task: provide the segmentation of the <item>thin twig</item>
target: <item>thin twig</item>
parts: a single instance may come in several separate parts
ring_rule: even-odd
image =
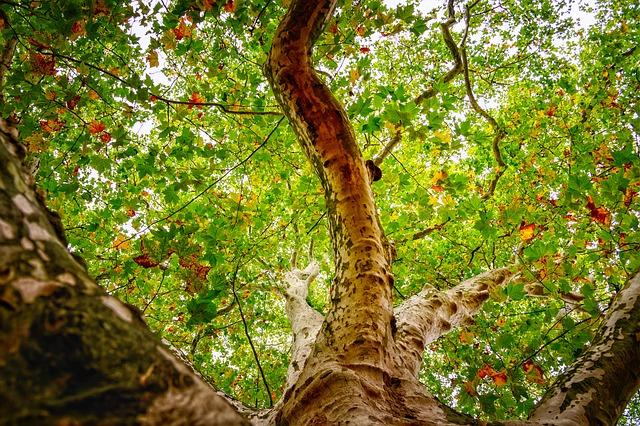
[[[256,350],[249,333],[248,325],[245,318],[240,301],[236,293],[235,284],[240,263],[241,262],[237,262],[233,278],[231,283],[232,287],[232,291],[234,298],[235,302],[237,303],[239,312],[243,323],[245,334],[250,346],[259,371],[267,393],[270,405],[270,407],[273,407],[273,400],[270,389],[263,370]]]
[[[282,116],[282,112],[276,111],[233,110],[229,108],[233,106],[217,102],[206,102],[180,101],[167,98],[159,94],[149,92],[150,98],[152,97],[167,104],[185,105],[194,106],[211,106],[216,107],[225,113],[239,115],[261,115]],[[130,88],[137,90],[142,89],[120,77],[110,71],[104,69],[94,64],[65,55],[55,51],[49,52],[44,52],[40,52],[55,57],[59,57],[75,63],[81,64],[100,72],[113,78]]]
[[[202,190],[190,200],[178,208],[167,215],[152,222],[136,233],[126,239],[121,241],[118,246],[134,238],[150,229],[157,224],[165,221],[186,208],[207,192],[230,174],[230,173],[250,160],[257,151],[264,147],[284,119],[284,115],[278,121],[274,127],[266,137],[261,144],[256,147],[249,155],[232,167],[228,169],[217,179]]]

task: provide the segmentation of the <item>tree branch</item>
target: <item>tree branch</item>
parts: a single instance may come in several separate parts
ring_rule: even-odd
[[[235,284],[239,267],[239,262],[238,262],[235,269],[233,278],[232,279],[231,288],[233,296],[238,308],[243,325],[244,331],[249,344],[262,380],[268,397],[270,407],[273,407],[273,399],[270,388],[268,383],[263,369],[256,349],[251,338],[249,331],[248,324],[244,315],[240,301],[237,294]]]
[[[530,417],[531,421],[541,423],[571,425],[596,424],[615,424],[629,401],[640,387],[640,345],[638,341],[640,337],[640,273],[629,281],[610,306],[604,324],[587,350],[558,379],[541,400]]]
[[[423,351],[426,346],[453,328],[470,321],[473,316],[488,298],[491,291],[496,288],[504,285],[513,274],[506,267],[487,272],[472,278],[448,290],[438,291],[430,286],[425,288],[421,292],[405,301],[394,310],[397,324],[396,341],[402,366],[417,377],[421,365]]]
[[[442,78],[442,82],[447,83],[454,79],[458,75],[462,72],[463,65],[460,50],[457,45],[451,34],[450,29],[456,21],[453,0],[449,0],[447,5],[448,15],[448,20],[440,24],[444,40],[454,60],[454,65]],[[431,98],[440,92],[436,87],[430,86],[417,97],[415,98],[414,103],[419,104],[426,100]],[[462,42],[466,41],[466,35],[467,29],[465,29],[465,36]]]
[[[375,155],[372,161],[376,166],[380,166],[384,160],[402,140],[402,129],[398,129],[391,140],[387,143],[377,155]]]
[[[287,316],[291,324],[293,336],[293,343],[287,376],[286,389],[294,385],[310,353],[318,332],[324,319],[322,315],[310,306],[306,300],[309,286],[319,273],[319,265],[312,261],[304,270],[294,269],[286,274],[285,279],[287,286],[285,294]]]
[[[469,74],[468,62],[466,52],[466,48],[461,48],[461,54],[463,66],[465,85],[467,96],[474,110],[486,120],[490,125],[495,133],[492,145],[492,152],[497,164],[494,177],[490,184],[488,189],[483,196],[483,199],[487,199],[493,196],[497,183],[506,170],[506,165],[503,160],[500,150],[499,145],[506,135],[505,131],[490,114],[479,105],[474,95]]]
[[[450,29],[456,22],[453,0],[448,0],[447,7],[448,15],[448,19],[440,25],[444,41],[454,60],[454,64],[452,68],[443,75],[440,80],[445,84],[449,82],[462,72],[463,66],[460,49],[453,38]],[[374,156],[373,161],[376,166],[380,166],[385,159],[401,141],[402,137],[402,130],[398,129],[391,140],[385,145],[379,153]],[[414,99],[414,103],[418,105],[439,93],[439,89],[431,85],[418,96]],[[468,21],[467,19],[463,37],[461,42],[461,46],[465,46],[468,29]]]

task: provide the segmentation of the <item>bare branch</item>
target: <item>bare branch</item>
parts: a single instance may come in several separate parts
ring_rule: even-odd
[[[501,287],[511,278],[512,274],[506,267],[487,272],[472,278],[448,290],[439,291],[429,285],[416,295],[408,299],[395,309],[395,315],[397,324],[396,341],[401,358],[399,362],[417,377],[421,364],[423,351],[426,346],[451,329],[469,321],[489,297],[490,292],[497,287]]]
[[[377,166],[380,166],[384,160],[401,141],[402,139],[402,129],[398,129],[393,137],[383,148],[373,159],[373,163]]]
[[[265,375],[256,349],[251,338],[249,331],[248,324],[244,315],[241,304],[236,291],[235,283],[239,266],[239,262],[235,269],[231,288],[235,302],[236,302],[244,328],[245,335],[251,348],[258,369],[264,385],[269,401],[271,407],[273,407],[273,400],[270,388]]]
[[[285,279],[287,286],[285,295],[287,316],[291,324],[293,335],[293,342],[292,353],[287,376],[287,388],[294,385],[311,351],[312,346],[323,321],[323,316],[310,306],[306,300],[309,286],[319,273],[319,264],[312,262],[303,270],[295,269],[286,274]]]
[[[506,169],[506,165],[503,160],[500,150],[499,145],[506,135],[505,131],[490,114],[479,105],[473,92],[472,85],[469,74],[469,69],[466,51],[464,47],[461,50],[464,77],[467,96],[474,110],[488,122],[492,128],[495,134],[492,144],[492,152],[497,164],[494,177],[482,199],[487,199],[493,196],[497,184],[500,178],[504,173]]]

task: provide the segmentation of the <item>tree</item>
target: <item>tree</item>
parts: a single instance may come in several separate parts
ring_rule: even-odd
[[[640,385],[640,284],[638,247],[640,164],[638,104],[638,7],[632,2],[592,4],[599,23],[578,31],[565,5],[451,1],[426,16],[411,3],[393,8],[374,0],[337,5],[336,0],[225,3],[206,0],[154,4],[72,0],[29,3],[0,1],[2,36],[2,120],[0,124],[0,414],[7,424],[331,424],[478,424],[476,418],[496,424],[615,424]],[[165,86],[149,74],[160,65],[176,81]],[[150,34],[144,54],[136,35]],[[293,337],[289,348],[285,311]]]

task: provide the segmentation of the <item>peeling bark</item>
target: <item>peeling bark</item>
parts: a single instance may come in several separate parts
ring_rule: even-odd
[[[168,352],[128,307],[99,288],[68,250],[56,217],[46,209],[29,184],[31,177],[24,171],[19,158],[20,148],[16,131],[1,119],[0,126],[0,262],[0,419],[8,424],[160,424],[221,425],[248,424],[229,404]]]

